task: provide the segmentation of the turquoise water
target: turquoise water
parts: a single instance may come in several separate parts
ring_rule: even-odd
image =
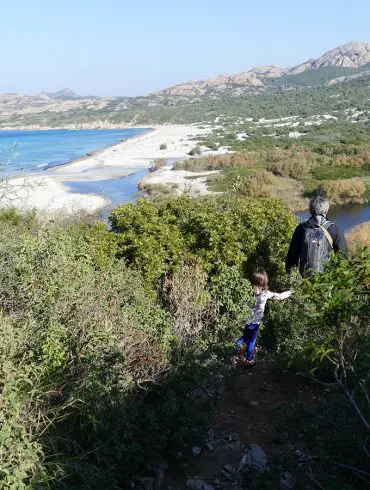
[[[14,130],[10,131],[0,131],[0,161],[6,174],[11,174],[18,172],[31,173],[63,164],[82,157],[89,153],[118,143],[148,130],[147,128],[134,128],[136,129],[114,130],[55,130],[33,131]]]

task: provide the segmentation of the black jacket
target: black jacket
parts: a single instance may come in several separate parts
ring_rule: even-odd
[[[299,266],[300,270],[304,270],[305,264],[299,264],[299,260],[304,241],[304,229],[308,222],[302,223],[297,226],[293,234],[287,256],[286,261],[286,270],[288,271],[295,266]],[[343,234],[334,222],[327,229],[333,240],[333,247],[334,251],[339,251],[340,249],[343,253],[347,253],[347,244],[345,238]]]

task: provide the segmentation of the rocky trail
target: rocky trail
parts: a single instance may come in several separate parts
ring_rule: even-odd
[[[314,482],[309,481],[303,486],[296,486],[296,469],[305,464],[306,456],[288,436],[283,427],[278,427],[278,409],[285,403],[291,406],[300,400],[308,404],[315,403],[320,396],[321,387],[314,386],[306,380],[292,373],[278,371],[274,362],[262,361],[253,368],[247,370],[240,368],[235,371],[235,376],[228,384],[220,398],[212,415],[207,432],[177,454],[177,460],[162,467],[161,478],[144,479],[133,488],[172,490],[192,489],[197,490],[236,490],[246,488],[274,488],[284,490],[296,488],[312,489],[317,488]],[[295,459],[294,471],[290,471],[279,463],[285,459]],[[278,461],[279,469],[273,473],[268,470]],[[246,480],[252,470],[252,482]],[[264,483],[264,478],[270,482],[267,487]]]

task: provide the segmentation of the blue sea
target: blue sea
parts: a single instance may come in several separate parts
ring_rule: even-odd
[[[32,131],[15,130],[9,131],[0,131],[0,160],[3,170],[7,175],[19,172],[29,174],[60,165],[82,157],[91,152],[111,146],[148,130],[147,128],[134,128],[136,129],[114,130],[54,130]]]

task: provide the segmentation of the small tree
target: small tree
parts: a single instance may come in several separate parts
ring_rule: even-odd
[[[191,156],[197,156],[201,155],[201,150],[200,146],[195,146],[197,147],[192,148],[189,152],[188,154]]]

